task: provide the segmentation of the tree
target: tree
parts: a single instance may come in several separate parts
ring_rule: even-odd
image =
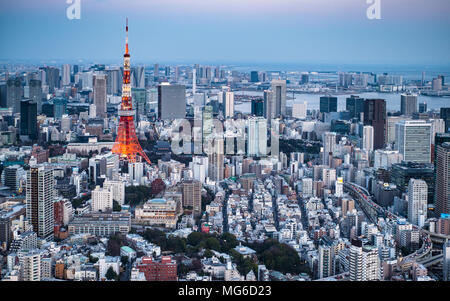
[[[128,264],[129,258],[128,256],[121,256],[121,262],[123,266],[126,266]]]
[[[96,257],[92,257],[94,256],[89,255],[89,262],[92,263],[96,263],[99,259]]]
[[[204,253],[203,255],[205,256],[203,257],[210,258],[214,256],[214,254],[211,250],[207,249]]]
[[[107,271],[106,275],[105,275],[108,280],[118,280],[118,276],[116,272],[114,270],[112,266],[111,265]]]
[[[138,205],[146,201],[150,198],[151,198],[151,188],[147,186],[141,186],[129,186],[125,188],[125,203],[134,206]]]
[[[121,206],[118,202],[114,200],[113,203],[113,211],[116,212],[120,212],[122,210]]]

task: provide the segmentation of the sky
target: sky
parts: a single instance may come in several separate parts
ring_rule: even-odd
[[[0,0],[0,30],[2,41],[0,48],[0,61],[27,61],[38,62],[82,60],[103,63],[120,63],[124,51],[125,31],[125,18],[129,18],[129,37],[132,60],[143,63],[193,63],[322,64],[405,65],[450,66],[450,0],[381,0],[381,19],[369,20],[365,12],[370,5],[365,2],[374,0],[118,0],[81,0],[81,19],[69,20],[65,14],[71,0]]]

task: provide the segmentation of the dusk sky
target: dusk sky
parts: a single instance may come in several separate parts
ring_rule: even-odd
[[[450,65],[450,0],[381,0],[381,20],[370,20],[365,16],[368,5],[365,0],[111,0],[81,0],[81,20],[69,20],[66,16],[67,0],[16,0],[0,2],[0,19],[2,43],[0,50],[0,60],[28,60],[36,62],[54,60],[75,60],[82,59],[101,62],[120,62],[124,49],[125,31],[125,18],[129,16],[131,56],[135,62],[184,63],[264,63],[357,64]]]

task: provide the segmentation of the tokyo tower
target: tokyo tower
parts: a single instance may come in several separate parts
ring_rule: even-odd
[[[137,138],[134,123],[134,118],[135,112],[132,107],[132,102],[130,78],[131,71],[130,70],[130,57],[128,45],[128,19],[127,17],[126,26],[126,47],[124,57],[124,70],[123,74],[122,97],[121,108],[120,106],[119,115],[120,119],[116,141],[112,149],[112,152],[119,155],[121,160],[125,160],[131,163],[136,162],[137,154],[138,154],[150,164],[152,163],[142,149]]]

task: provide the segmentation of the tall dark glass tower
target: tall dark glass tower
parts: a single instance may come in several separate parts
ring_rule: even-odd
[[[364,125],[369,125],[374,127],[374,149],[380,149],[384,148],[386,139],[387,129],[386,104],[385,100],[381,99],[366,99],[364,103]]]

